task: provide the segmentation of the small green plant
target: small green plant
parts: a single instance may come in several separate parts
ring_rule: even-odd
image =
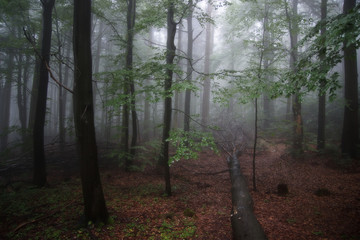
[[[286,221],[290,224],[291,224],[296,222],[296,220],[292,218],[288,218]]]
[[[317,236],[322,236],[323,234],[323,232],[319,230],[320,231],[314,231],[311,233]]]
[[[218,150],[216,146],[215,141],[213,137],[210,132],[189,131],[185,131],[181,129],[175,129],[170,132],[170,137],[167,139],[176,150],[175,154],[169,159],[169,165],[181,159],[198,159],[198,154],[203,148],[207,147],[216,153],[218,153]]]

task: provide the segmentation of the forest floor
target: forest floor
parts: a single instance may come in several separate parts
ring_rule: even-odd
[[[155,167],[149,166],[142,171],[124,172],[117,163],[105,156],[106,149],[100,151],[100,165],[104,192],[111,221],[108,225],[95,224],[90,222],[85,227],[80,221],[83,209],[81,189],[74,147],[69,145],[64,152],[60,152],[54,147],[47,149],[49,186],[39,189],[30,185],[31,169],[23,168],[18,171],[16,167],[0,174],[0,239],[225,239],[232,239],[230,218],[231,206],[231,185],[225,156],[217,155],[209,151],[202,152],[198,160],[185,160],[174,163],[171,168],[173,196],[168,197],[163,194],[164,187],[162,174]],[[348,163],[339,166],[333,163],[330,156],[325,157],[309,152],[303,160],[293,160],[286,154],[285,145],[276,144],[259,151],[257,158],[257,192],[253,191],[252,186],[251,150],[246,151],[239,157],[242,170],[249,183],[249,188],[253,197],[255,213],[270,240],[293,239],[360,239],[360,166]],[[289,193],[283,197],[277,194],[278,183],[288,184]]]

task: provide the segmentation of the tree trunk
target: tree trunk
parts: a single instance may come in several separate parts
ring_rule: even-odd
[[[325,86],[326,79],[320,79],[320,86],[318,104],[318,123],[317,144],[317,149],[322,151],[325,147],[325,135],[326,113],[326,95],[322,90]],[[321,21],[325,20],[327,16],[327,0],[321,0]],[[324,46],[323,50],[319,54],[320,61],[323,63],[326,56],[326,49]],[[325,38],[326,32],[326,26],[324,23],[321,28],[321,35]],[[325,39],[324,41],[323,43],[325,44]]]
[[[293,129],[293,141],[292,152],[293,157],[298,158],[302,158],[304,153],[303,146],[303,125],[301,109],[301,103],[300,98],[298,93],[295,93],[292,98],[292,106],[294,126]],[[290,56],[290,68],[294,71],[296,71],[295,64],[298,58],[298,51],[297,47],[298,39],[299,27],[297,22],[298,8],[298,0],[293,0],[292,3],[291,16],[288,11],[288,7],[286,5],[286,13],[288,21],[290,38],[290,49],[291,47]],[[301,87],[296,86],[298,92]]]
[[[135,89],[133,77],[133,42],[134,32],[135,18],[136,4],[135,0],[128,0],[127,21],[127,35],[126,62],[126,68],[127,72],[125,76],[124,89],[124,93],[126,100],[123,106],[123,112],[122,135],[122,145],[125,156],[125,168],[128,172],[132,164],[133,158],[135,154],[135,149],[137,138],[137,116],[135,108]],[[129,113],[131,109],[132,121],[132,129],[133,131],[131,144],[131,148],[129,150]]]
[[[354,44],[347,46],[347,42],[345,40],[344,45],[344,62],[345,84],[345,93],[344,97],[346,101],[344,112],[344,118],[342,131],[341,150],[343,155],[349,156],[353,158],[357,158],[358,131],[358,80],[356,47]],[[355,7],[356,3],[356,0],[344,0],[343,12],[345,14]]]
[[[233,154],[233,156],[228,158],[228,163],[231,181],[232,204],[231,221],[233,232],[233,239],[240,240],[262,240],[267,238],[260,224],[257,220],[254,214],[253,209],[253,203],[245,178],[242,174],[240,168],[239,162],[236,154]]]
[[[179,117],[180,115],[178,110],[180,109],[180,101],[179,103],[180,98],[181,92],[180,92],[176,90],[175,92],[174,101],[174,108],[175,110],[173,114],[173,128],[177,129],[178,127],[179,129]],[[183,42],[182,35],[183,30],[182,28],[182,24],[179,25],[177,44],[177,55],[181,55],[182,45],[182,40]],[[182,81],[182,74],[178,74],[175,81],[178,82]],[[182,63],[181,58],[178,62],[178,66],[181,70],[182,68]]]
[[[27,78],[28,74],[24,70],[28,71],[28,66],[30,61],[29,56],[26,56],[26,61],[27,62],[23,63],[23,58],[24,56],[20,53],[18,56],[18,64],[17,85],[17,102],[19,113],[19,118],[21,126],[21,134],[22,142],[24,145],[24,151],[26,148],[25,149],[26,138],[27,116],[27,90],[26,86],[27,82]]]
[[[270,30],[269,30],[271,23],[269,23],[269,16],[270,12],[269,1],[265,1],[265,13],[263,21],[263,35],[264,33],[263,40],[264,51],[263,54],[263,67],[265,71],[264,77],[267,82],[265,83],[269,84],[272,80],[272,75],[267,72],[270,64],[271,59],[273,59],[273,51],[270,47],[271,38],[270,35]],[[263,110],[264,114],[263,127],[265,130],[269,128],[273,110],[271,100],[267,92],[263,93]]]
[[[5,150],[7,148],[8,142],[8,133],[10,113],[11,93],[11,85],[13,74],[14,59],[14,55],[11,51],[8,55],[7,66],[7,70],[5,82],[3,86],[1,86],[1,101],[0,106],[1,104],[0,119],[0,152]]]
[[[93,90],[92,89],[92,66],[91,43],[91,0],[75,0],[74,5],[73,47],[74,51],[74,93],[73,97],[75,126],[81,173],[82,187],[84,202],[84,212],[86,221],[100,222],[107,222],[108,218],[108,214],[103,193],[98,166],[98,161],[94,122]]]
[[[135,157],[138,132],[137,116],[136,107],[136,102],[135,87],[133,71],[133,43],[134,39],[136,7],[136,0],[128,0],[128,14],[127,18],[128,26],[128,37],[127,46],[128,50],[127,53],[126,66],[129,72],[129,83],[131,99],[130,100],[131,107],[132,125],[132,136],[130,148],[130,157],[128,158],[129,162],[126,164],[128,171],[131,164],[132,166],[134,155]]]
[[[38,186],[44,186],[46,183],[46,174],[44,144],[44,130],[45,122],[46,108],[48,85],[48,73],[47,66],[49,66],[50,54],[51,43],[52,27],[52,12],[55,0],[42,0],[43,8],[43,23],[42,30],[41,53],[41,59],[39,75],[39,82],[37,96],[37,100],[35,114],[33,133],[34,168],[33,179],[34,184]]]
[[[174,43],[176,31],[176,24],[174,21],[174,1],[169,1],[168,9],[167,14],[167,39],[166,64],[167,65],[166,72],[166,77],[164,85],[165,96],[164,109],[163,129],[162,144],[162,149],[161,153],[160,160],[164,168],[165,189],[165,193],[169,196],[171,196],[170,171],[169,164],[169,142],[166,140],[169,138],[171,126],[172,104],[171,90],[173,70],[172,69],[173,62],[175,55],[176,48]]]
[[[211,87],[210,76],[208,75],[210,72],[210,56],[212,52],[212,38],[213,36],[212,31],[212,27],[211,23],[207,22],[206,25],[206,37],[205,50],[204,71],[205,77],[203,89],[202,110],[202,116],[201,114],[202,119],[201,122],[203,126],[204,129],[207,124],[208,124],[210,107],[210,93]],[[208,3],[207,9],[207,13],[210,17],[211,16],[212,8],[212,4]]]
[[[151,132],[150,125],[150,101],[148,100],[150,97],[150,93],[147,91],[145,91],[145,96],[144,111],[144,115],[143,124],[144,128],[143,133],[143,139],[146,141],[150,139],[150,130]],[[152,46],[153,38],[153,28],[150,28],[149,33],[149,42],[150,46]]]
[[[187,29],[188,33],[187,50],[187,59],[188,57],[187,64],[186,81],[189,83],[193,82],[192,81],[192,72],[193,72],[192,68],[193,48],[193,28],[192,24],[193,12],[192,6],[187,17]],[[191,105],[191,89],[186,89],[185,94],[184,113],[184,131],[189,131],[190,129],[190,125]],[[188,3],[192,5],[192,0]]]

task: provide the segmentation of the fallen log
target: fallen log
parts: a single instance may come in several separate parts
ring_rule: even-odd
[[[228,163],[231,181],[232,185],[231,189],[232,197],[232,204],[231,221],[233,233],[233,239],[238,240],[263,240],[267,239],[267,238],[260,224],[257,220],[254,214],[253,209],[253,204],[251,196],[245,179],[240,169],[240,165],[238,159],[237,154],[232,154],[234,155],[228,157]]]

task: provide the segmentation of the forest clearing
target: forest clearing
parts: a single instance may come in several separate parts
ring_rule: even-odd
[[[65,153],[53,152],[49,158],[49,186],[38,189],[30,184],[31,169],[21,170],[21,176],[13,175],[12,183],[4,187],[4,179],[1,177],[1,195],[0,199],[1,217],[0,233],[1,239],[216,239],[232,239],[230,218],[231,208],[231,184],[225,155],[215,155],[212,151],[203,151],[198,160],[183,160],[171,165],[173,196],[167,198],[163,193],[163,179],[155,167],[149,165],[143,171],[125,172],[103,154],[100,158],[100,166],[105,198],[111,219],[109,225],[100,225],[89,222],[85,228],[79,224],[83,209],[80,178],[74,168],[69,166],[76,163],[72,157],[74,152],[69,145]],[[254,203],[255,213],[270,240],[301,239],[340,239],[353,240],[360,239],[360,165],[335,165],[331,156],[319,156],[314,152],[308,152],[305,161],[290,160],[283,144],[273,144],[259,151],[257,166],[257,192],[251,191],[251,157],[247,150],[239,157],[242,170],[247,178]],[[278,183],[287,183],[290,193],[281,197],[277,192]]]

